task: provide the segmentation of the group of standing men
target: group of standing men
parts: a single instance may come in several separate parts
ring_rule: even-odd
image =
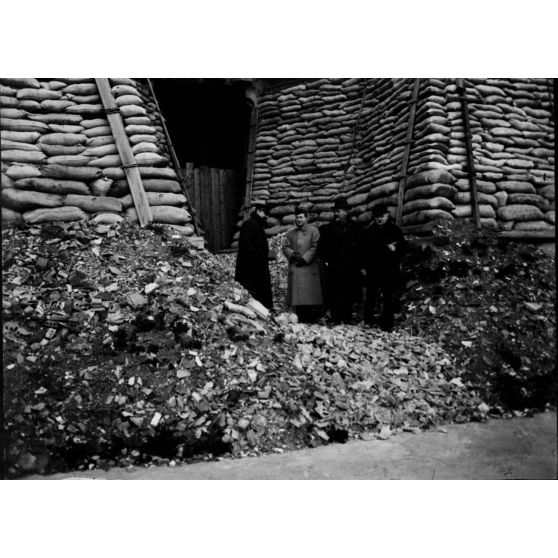
[[[334,220],[318,228],[308,223],[308,213],[304,206],[298,206],[295,211],[295,226],[287,232],[282,250],[289,262],[288,275],[287,302],[294,310],[301,321],[314,321],[324,306],[330,311],[331,320],[336,323],[352,323],[354,305],[361,302],[363,285],[366,289],[363,317],[367,325],[376,325],[374,319],[376,305],[381,295],[382,311],[379,325],[385,330],[391,330],[393,326],[396,298],[400,277],[400,261],[404,250],[405,242],[402,231],[391,219],[386,205],[376,205],[372,211],[373,222],[364,228],[349,217],[347,200],[341,198],[336,201]],[[269,266],[269,250],[265,229],[267,209],[265,202],[254,202],[251,217],[241,226],[235,278],[258,300],[268,308],[272,309],[272,296]]]

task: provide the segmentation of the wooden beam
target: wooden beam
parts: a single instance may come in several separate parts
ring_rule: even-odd
[[[472,219],[477,229],[481,228],[480,216],[476,178],[476,174],[473,156],[473,150],[471,136],[467,96],[466,86],[463,78],[457,78],[457,89],[460,94],[463,120],[464,126],[464,131],[468,170],[471,189]]]
[[[257,105],[254,105],[251,111],[247,153],[246,158],[246,186],[244,208],[243,210],[245,219],[248,215],[252,197],[253,181],[253,174],[255,159],[255,150],[257,129],[258,117],[258,109]]]
[[[407,179],[407,172],[413,135],[418,95],[420,83],[420,79],[416,78],[414,81],[410,105],[409,117],[403,155],[399,180],[398,191],[396,215],[396,223],[401,226],[403,203],[404,199],[405,187]]]
[[[95,78],[100,95],[118,151],[122,164],[127,179],[134,204],[139,220],[141,227],[147,227],[153,220],[152,214],[140,175],[138,166],[132,151],[124,126],[120,112],[115,102],[109,82],[107,78]]]
[[[511,240],[522,240],[526,241],[530,240],[535,241],[551,241],[555,239],[555,229],[553,228],[551,229],[535,231],[523,231],[519,230],[507,231],[502,231],[498,233],[499,237]]]
[[[220,209],[219,197],[220,181],[219,169],[215,168],[210,168],[211,199],[211,203],[212,219],[214,231],[215,245],[214,250],[216,251],[221,249],[223,245],[222,215]]]

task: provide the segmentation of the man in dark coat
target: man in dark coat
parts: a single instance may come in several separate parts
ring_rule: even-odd
[[[251,215],[242,225],[240,229],[238,251],[236,265],[235,279],[248,290],[253,297],[269,309],[273,306],[272,297],[271,280],[268,262],[269,248],[265,229],[267,208],[265,202],[257,201],[252,204],[253,209]]]
[[[326,303],[331,313],[332,321],[339,323],[351,323],[353,304],[360,300],[361,286],[360,264],[358,250],[361,231],[360,226],[348,216],[349,207],[345,198],[339,198],[335,203],[335,216],[333,221],[320,227],[320,239],[318,245],[318,256],[324,263],[326,268],[325,277]]]
[[[385,205],[377,205],[372,210],[373,221],[363,232],[361,253],[362,257],[362,272],[365,276],[366,294],[364,309],[364,318],[366,323],[372,326],[375,304],[380,291],[383,299],[383,311],[381,325],[382,329],[389,331],[393,328],[395,298],[400,279],[400,262],[405,246],[405,240],[401,229],[393,222]]]

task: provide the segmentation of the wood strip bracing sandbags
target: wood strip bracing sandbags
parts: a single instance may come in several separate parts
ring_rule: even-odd
[[[24,221],[35,223],[62,220],[93,218],[103,215],[104,222],[115,222],[123,218],[122,199],[115,200],[110,191],[114,181],[125,180],[125,173],[96,82],[93,78],[47,78],[39,80],[32,78],[0,78],[2,191],[10,187],[14,192],[3,195],[4,224]],[[140,176],[147,181],[155,181],[153,188],[160,196],[153,198],[154,204],[183,209],[185,204],[176,182],[176,172],[169,166],[168,147],[158,128],[161,116],[152,109],[148,89],[141,79],[116,78],[110,81],[110,88],[123,118],[127,136],[134,151]],[[190,219],[189,213],[176,215],[171,209],[168,223],[184,222]],[[164,223],[165,213],[158,210],[158,222]],[[120,197],[126,196],[130,192],[128,187]],[[166,199],[168,203],[162,204],[161,199]]]

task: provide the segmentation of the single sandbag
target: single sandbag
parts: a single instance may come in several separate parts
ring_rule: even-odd
[[[120,96],[130,95],[139,97],[139,93],[136,87],[131,86],[127,85],[119,85],[112,87],[112,92],[115,97],[122,97]]]
[[[128,105],[142,105],[143,103],[142,99],[136,95],[131,95],[130,94],[126,95],[118,96],[115,100],[115,102],[118,107],[122,107]]]
[[[110,126],[100,126],[84,130],[84,134],[89,138],[94,138],[100,136],[107,136],[112,134],[112,130],[111,130]]]
[[[31,100],[39,102],[49,99],[53,100],[62,98],[62,93],[59,91],[53,91],[48,89],[40,88],[25,88],[18,90],[17,95],[16,95],[18,99],[27,100]]]
[[[129,78],[109,78],[109,83],[110,81],[111,86],[124,85],[130,86],[132,87],[136,87],[136,82],[133,80]]]
[[[148,114],[145,116],[133,116],[125,118],[124,121],[126,126],[131,125],[145,125],[150,126],[152,125],[152,121]]]
[[[497,183],[498,189],[508,192],[509,194],[516,193],[528,193],[535,194],[536,192],[535,188],[530,182],[522,181],[502,181]]]
[[[144,107],[136,105],[125,105],[120,107],[120,112],[125,119],[129,117],[146,115],[148,113]]]
[[[90,213],[105,212],[113,212],[120,213],[122,210],[122,205],[121,200],[113,197],[87,196],[68,194],[65,199],[65,205],[76,206]]]
[[[40,164],[44,163],[47,159],[45,154],[40,151],[14,150],[6,150],[2,149],[0,152],[0,160],[10,163],[17,162],[15,163]]]
[[[49,178],[54,178],[75,180],[88,182],[103,177],[103,173],[100,167],[77,167],[58,165],[49,165],[42,167],[41,176]]]
[[[153,221],[156,223],[166,223],[180,225],[184,225],[191,221],[190,214],[185,210],[187,209],[172,206],[157,205],[159,206],[152,206],[151,210],[153,217]]]
[[[48,82],[48,88],[55,91],[62,89],[67,86],[67,82],[57,80],[53,80]]]
[[[98,94],[98,90],[96,84],[90,83],[77,83],[69,85],[63,89],[64,93],[76,95],[87,95]]]
[[[47,164],[55,164],[69,166],[79,167],[87,165],[91,158],[81,154],[76,155],[60,155],[52,156],[47,159]]]
[[[457,206],[452,212],[453,216],[457,218],[465,218],[472,217],[473,213],[472,210],[472,206],[468,205],[464,205],[462,206]],[[479,217],[484,218],[489,218],[496,219],[496,214],[492,205],[486,204],[479,204],[478,209]]]
[[[113,143],[110,144],[102,145],[95,147],[88,147],[83,153],[83,155],[95,158],[104,157],[102,156],[109,155],[118,154],[117,146]]]
[[[195,231],[193,226],[189,224],[187,225],[175,225],[169,224],[168,227],[173,230],[177,231],[179,233],[184,236],[191,236],[193,235]]]
[[[533,231],[546,230],[554,230],[554,225],[542,220],[538,220],[535,221],[516,222],[513,227],[513,230]]]
[[[45,111],[62,112],[67,108],[75,104],[71,101],[65,100],[50,100],[48,99],[41,102],[41,106]]]
[[[406,191],[404,197],[405,202],[421,198],[430,198],[436,196],[443,196],[452,201],[457,192],[456,188],[448,184],[436,183],[438,184],[432,184],[416,187]]]
[[[176,179],[177,177],[175,170],[171,168],[140,167],[140,165],[139,170],[142,179]]]
[[[12,87],[17,89],[24,88],[40,88],[40,84],[38,80],[34,78],[8,78],[0,77],[0,83],[5,86]]]
[[[506,221],[527,221],[544,220],[544,214],[535,205],[517,204],[512,205],[507,205],[498,209],[496,213],[499,219]]]
[[[85,143],[87,147],[96,147],[110,144],[114,144],[114,137],[111,135],[101,135],[96,137],[88,138]]]
[[[156,153],[159,151],[156,145],[152,143],[145,142],[141,142],[133,146],[132,149],[133,154],[135,155],[139,153]]]
[[[1,77],[0,80],[0,95],[14,97],[16,97],[17,93],[17,89],[8,86],[1,83]]]
[[[15,187],[15,183],[13,179],[11,179],[8,175],[3,172],[0,174],[1,178],[0,184],[2,189],[5,188],[11,188]]]
[[[103,174],[108,178],[114,180],[120,180],[124,179],[125,175],[125,174],[124,170],[120,167],[109,167],[103,169]]]
[[[2,128],[4,130],[22,132],[43,132],[43,133],[48,131],[48,126],[44,123],[32,120],[22,119],[13,119],[3,118],[1,122]]]
[[[72,180],[66,180],[38,177],[30,178],[18,180],[14,184],[15,187],[22,190],[31,190],[48,193],[65,195],[70,194],[90,195],[91,193],[88,187],[84,182]]]
[[[157,206],[161,205],[172,206],[184,206],[186,203],[186,197],[182,194],[152,192],[146,192],[147,199],[150,206]],[[129,194],[120,199],[124,210],[135,205],[131,194]]]
[[[131,136],[139,134],[147,134],[152,135],[156,134],[156,130],[153,126],[145,125],[128,125],[124,128],[128,136]]]
[[[544,212],[548,211],[550,205],[549,201],[539,195],[535,194],[517,193],[513,193],[508,196],[507,205],[519,204],[523,204],[534,205]]]
[[[90,186],[91,191],[94,196],[106,196],[111,187],[113,183],[113,180],[109,178],[104,177],[96,180],[91,183]]]
[[[115,213],[100,213],[96,215],[92,218],[93,223],[110,225],[122,222],[125,218],[123,216]]]
[[[1,145],[2,149],[7,150],[19,150],[28,151],[41,152],[41,149],[36,145],[32,143],[26,143],[9,140],[2,140]]]
[[[82,144],[86,141],[87,137],[83,134],[71,134],[51,133],[47,133],[40,138],[38,142],[40,144],[59,145],[72,146]]]
[[[179,183],[175,180],[159,179],[142,179],[143,185],[146,192],[176,193],[183,193]]]
[[[122,164],[120,157],[117,153],[112,155],[107,155],[99,158],[91,159],[87,166],[96,166],[101,168],[105,168],[117,166]]]
[[[8,108],[0,107],[0,118],[3,119],[7,118],[14,119],[18,119],[27,117],[27,112],[17,108]]]
[[[109,123],[107,119],[103,118],[96,118],[92,119],[83,119],[81,124],[84,128],[89,129],[104,126],[109,126]]]
[[[45,154],[50,157],[60,155],[76,155],[80,154],[84,151],[85,147],[82,145],[71,145],[73,146],[58,145],[42,144],[40,147]]]
[[[7,169],[6,173],[9,177],[16,181],[20,179],[35,177],[41,176],[41,171],[38,167],[29,165],[21,164],[13,164]]]
[[[3,143],[6,140],[31,144],[35,143],[42,135],[38,132],[34,131],[30,132],[20,131],[2,130],[0,133],[1,142]]]
[[[130,136],[129,139],[130,144],[134,145],[139,144],[145,142],[156,144],[158,138],[154,135],[144,134],[138,134],[136,135]]]
[[[98,114],[103,112],[104,108],[102,104],[76,104],[67,108],[66,111],[67,113],[81,115],[87,115]]]
[[[426,209],[441,209],[450,212],[455,209],[455,205],[448,199],[444,197],[439,196],[427,199],[418,199],[405,203],[403,207],[403,215],[416,211]]]
[[[79,95],[67,94],[67,97],[75,103],[84,104],[99,104],[100,100],[101,100],[99,95]]]
[[[49,194],[41,192],[24,190],[20,190],[16,188],[10,188],[1,190],[2,206],[21,212],[30,209],[38,207],[58,207],[63,205],[63,196],[55,194]]]
[[[26,212],[23,215],[24,221],[29,224],[35,224],[45,222],[55,222],[59,221],[63,222],[72,221],[77,221],[87,219],[87,214],[81,209],[77,207],[72,207],[67,206],[51,209],[38,209]]]
[[[0,95],[0,107],[5,108],[17,108],[19,104],[17,98],[10,96]]]
[[[81,117],[77,115],[73,115],[62,113],[51,113],[47,114],[29,114],[29,119],[47,124],[80,125],[81,121]]]
[[[23,222],[23,218],[21,213],[8,208],[1,207],[2,222],[2,226],[9,225],[13,225],[18,224]]]
[[[135,155],[136,162],[140,165],[155,165],[168,163],[168,158],[162,156],[157,153],[147,153],[139,153]]]
[[[78,134],[83,132],[83,127],[79,125],[66,124],[62,124],[50,123],[49,126],[50,131],[55,133],[72,134]]]

